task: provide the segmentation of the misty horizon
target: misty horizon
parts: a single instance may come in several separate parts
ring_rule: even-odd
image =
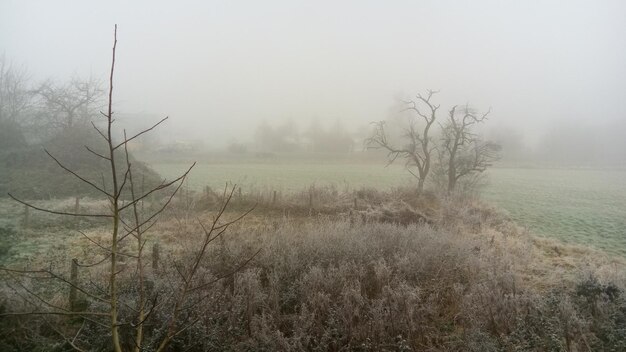
[[[0,49],[11,64],[25,67],[33,84],[49,79],[63,83],[73,77],[94,77],[106,84],[112,23],[118,23],[121,36],[115,96],[118,114],[168,116],[166,139],[200,141],[212,148],[222,147],[233,141],[252,143],[256,129],[263,121],[276,126],[291,120],[303,131],[315,120],[328,127],[339,120],[349,130],[365,129],[371,122],[389,119],[398,113],[397,102],[430,89],[442,91],[436,98],[444,113],[454,105],[468,103],[482,110],[492,109],[487,135],[514,130],[526,148],[543,149],[545,139],[565,124],[570,130],[594,131],[593,140],[601,140],[608,150],[624,146],[616,132],[626,121],[626,102],[621,98],[626,90],[626,43],[622,40],[626,27],[621,15],[626,8],[619,0],[596,3],[592,11],[582,2],[501,5],[490,1],[466,3],[428,2],[382,4],[358,2],[309,6],[305,3],[279,2],[264,4],[211,3],[174,7],[162,2],[95,4],[68,1],[63,7],[45,2],[4,1],[1,8]]]

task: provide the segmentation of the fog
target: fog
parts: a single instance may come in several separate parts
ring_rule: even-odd
[[[569,1],[437,0],[100,1],[0,0],[0,350],[5,351],[431,351],[626,351],[626,0]]]
[[[212,148],[234,141],[253,141],[258,126],[264,122],[276,125],[289,121],[303,131],[316,119],[329,129],[338,121],[349,130],[363,130],[372,121],[384,120],[397,113],[397,100],[431,89],[441,90],[435,99],[446,112],[452,105],[469,103],[481,110],[493,109],[485,134],[497,140],[513,145],[528,156],[554,152],[555,158],[572,159],[571,145],[578,145],[581,151],[596,150],[585,158],[623,162],[626,148],[622,134],[626,119],[626,20],[626,4],[622,1],[571,1],[513,2],[491,1],[363,1],[325,2],[275,1],[220,1],[179,3],[155,1],[62,2],[1,0],[0,4],[0,52],[12,62],[27,67],[31,80],[65,80],[72,76],[93,77],[106,81],[109,66],[113,24],[119,24],[115,96],[116,110],[129,116],[171,117],[161,138],[199,141]]]

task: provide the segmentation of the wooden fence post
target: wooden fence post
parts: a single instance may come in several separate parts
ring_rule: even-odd
[[[79,213],[80,207],[80,197],[77,196],[75,199],[74,209],[74,213],[77,214]],[[75,226],[78,227],[80,222],[80,217],[76,216],[78,217],[75,217]]]
[[[153,246],[152,251],[152,268],[154,271],[158,271],[159,267],[160,251],[160,245],[157,243],[156,242]]]
[[[76,311],[77,307],[77,297],[78,275],[78,262],[76,258],[73,258],[71,262],[70,283],[69,302],[71,311]]]
[[[29,207],[25,205],[24,206],[24,213],[23,226],[24,228],[28,228],[29,226],[30,217],[29,214]]]
[[[277,200],[277,191],[275,190],[274,189],[273,194],[272,204],[275,205]]]

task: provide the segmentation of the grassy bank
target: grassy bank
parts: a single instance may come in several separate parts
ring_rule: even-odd
[[[626,171],[619,170],[518,168],[494,168],[489,170],[480,194],[484,199],[508,212],[512,219],[536,234],[573,244],[591,246],[626,257]],[[254,163],[232,161],[228,162],[204,162],[197,165],[189,181],[189,188],[200,191],[207,185],[215,189],[221,189],[227,181],[232,181],[243,187],[245,192],[262,191],[268,195],[274,190],[285,193],[300,191],[313,184],[319,187],[332,187],[342,192],[367,187],[389,190],[395,187],[414,184],[414,178],[398,165],[385,166],[381,163],[367,162],[349,162],[344,163],[281,159],[270,162],[258,161]],[[154,169],[166,176],[174,176],[185,167],[182,163],[153,163]]]

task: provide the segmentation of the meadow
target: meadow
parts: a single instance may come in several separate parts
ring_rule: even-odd
[[[626,170],[558,169],[532,168],[491,168],[480,191],[484,199],[500,208],[519,224],[528,228],[532,233],[574,244],[587,245],[626,257]],[[348,164],[338,159],[328,163],[311,161],[299,162],[232,162],[214,163],[202,162],[196,165],[189,180],[189,188],[199,190],[206,186],[216,189],[223,188],[226,182],[236,183],[246,190],[254,189],[263,191],[268,194],[274,190],[281,192],[291,192],[303,190],[311,185],[334,187],[340,191],[348,192],[363,187],[372,187],[383,190],[409,185],[414,179],[401,166],[372,163],[362,163]],[[185,168],[185,163],[152,163],[153,168],[165,177],[173,177]]]

